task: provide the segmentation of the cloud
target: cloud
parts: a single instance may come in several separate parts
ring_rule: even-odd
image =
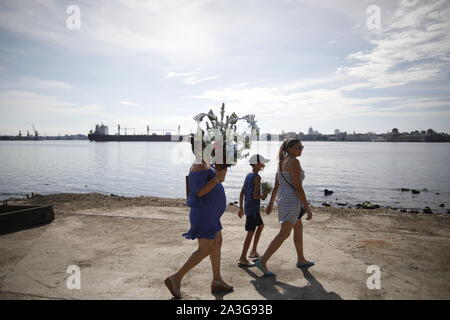
[[[15,134],[19,128],[28,127],[30,123],[35,123],[39,130],[44,127],[51,131],[46,134],[58,134],[61,130],[66,131],[75,127],[81,121],[98,118],[103,119],[110,116],[106,111],[106,107],[99,105],[82,105],[68,101],[62,100],[54,96],[50,96],[28,91],[7,90],[9,91],[0,91],[0,125],[3,130],[9,130],[10,134]]]
[[[225,23],[225,19],[233,17],[232,10],[222,11],[215,10],[211,12],[211,1],[196,0],[181,2],[174,0],[155,0],[149,1],[127,0],[105,1],[102,5],[89,1],[77,1],[76,5],[80,8],[81,18],[81,30],[69,30],[66,26],[66,20],[71,16],[65,12],[70,3],[63,5],[58,1],[28,1],[18,0],[0,3],[0,27],[44,43],[63,47],[75,52],[83,54],[90,52],[104,52],[117,54],[117,52],[140,53],[154,55],[160,58],[172,61],[200,60],[214,56],[222,52],[221,47],[222,35],[229,33],[236,28]],[[85,45],[79,47],[80,42]]]
[[[387,26],[378,37],[370,41],[374,48],[364,51],[359,51],[349,55],[348,59],[354,65],[341,69],[349,76],[366,80],[373,88],[385,88],[405,85],[413,82],[438,80],[443,78],[449,73],[450,41],[450,9],[448,0],[438,1],[402,1],[393,15],[386,24]]]
[[[371,97],[353,97],[349,95],[349,91],[366,87],[365,83],[357,83],[329,89],[317,88],[304,88],[296,87],[296,83],[286,84],[267,87],[253,86],[245,84],[238,84],[227,87],[221,87],[211,90],[207,90],[198,95],[190,96],[193,98],[214,101],[223,101],[233,106],[233,110],[239,114],[256,113],[261,120],[268,121],[278,118],[283,119],[289,118],[294,123],[298,121],[312,123],[318,123],[326,121],[332,121],[362,116],[372,117],[377,116],[401,115],[420,118],[428,115],[443,116],[449,116],[450,110],[442,112],[441,108],[450,108],[450,96],[435,98],[413,98],[385,96],[380,95]]]
[[[196,71],[194,72],[188,72],[184,73],[170,72],[166,75],[166,78],[181,78],[185,84],[192,85],[198,84],[199,83],[216,79],[220,78],[220,76],[209,76],[203,77],[198,74],[200,73]]]
[[[138,104],[133,102],[127,101],[120,101],[120,104],[125,105],[134,106],[138,106]]]
[[[68,83],[63,81],[53,80],[42,79],[28,76],[24,76],[16,82],[16,86],[22,88],[33,90],[50,90],[48,91],[57,90],[69,90],[73,87]]]
[[[192,76],[184,79],[184,82],[187,84],[194,85],[203,82],[212,80],[217,79],[220,77],[218,76],[213,76],[205,77],[201,78],[197,76]]]

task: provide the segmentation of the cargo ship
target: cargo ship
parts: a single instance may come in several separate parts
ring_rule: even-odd
[[[118,134],[110,135],[108,131],[108,126],[102,124],[100,125],[97,124],[94,131],[91,130],[88,135],[88,139],[91,141],[102,142],[111,142],[115,141],[126,142],[134,142],[138,141],[151,142],[179,142],[183,141],[183,136],[179,135],[180,127],[178,127],[178,135],[172,135],[171,132],[167,132],[163,135],[154,133],[150,134],[150,130],[147,125],[147,134],[127,134],[127,129],[130,129],[125,127],[125,134],[121,134],[121,129],[119,124],[118,127]]]

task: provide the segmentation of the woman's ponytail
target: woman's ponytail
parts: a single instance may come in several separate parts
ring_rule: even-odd
[[[285,139],[280,147],[279,152],[279,168],[281,172],[281,164],[284,159],[285,159],[287,151],[287,146],[289,139]]]
[[[283,160],[287,157],[288,153],[288,149],[294,146],[295,144],[300,143],[300,139],[290,138],[285,140],[284,140],[279,150],[279,168],[281,172],[281,164]]]

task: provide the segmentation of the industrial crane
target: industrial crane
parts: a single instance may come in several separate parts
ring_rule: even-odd
[[[120,137],[120,131],[121,129],[125,130],[125,135],[127,135],[127,130],[133,130],[134,132],[134,136],[135,134],[135,129],[133,128],[121,128],[120,124],[118,124],[118,134]]]
[[[33,130],[35,137],[38,137],[38,131],[37,131],[35,126],[32,122],[31,126]]]

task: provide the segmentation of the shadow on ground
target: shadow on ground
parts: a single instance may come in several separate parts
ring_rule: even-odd
[[[308,270],[310,268],[304,268],[300,269],[303,273],[304,277],[310,284],[303,287],[295,286],[282,282],[276,280],[276,276],[259,276],[248,268],[241,268],[255,279],[249,282],[254,286],[256,291],[263,297],[268,300],[342,300],[342,298],[337,294],[333,292],[327,292],[322,285]]]

